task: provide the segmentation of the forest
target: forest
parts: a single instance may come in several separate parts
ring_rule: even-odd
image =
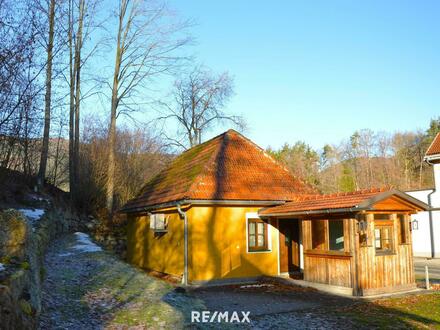
[[[234,93],[233,77],[229,72],[215,72],[201,63],[194,54],[194,38],[191,34],[192,20],[180,17],[163,2],[122,0],[109,4],[99,0],[0,0],[0,166],[33,177],[37,188],[49,183],[69,192],[72,204],[90,213],[110,215],[129,199],[135,196],[145,182],[156,174],[181,151],[202,142],[207,133],[214,127],[233,127],[245,133],[251,129],[242,115],[228,112],[227,106]],[[351,191],[370,187],[389,186],[405,190],[426,188],[432,185],[431,169],[422,159],[431,141],[440,129],[440,118],[433,118],[424,130],[389,133],[365,129],[357,131],[336,145],[326,145],[318,150],[301,141],[288,141],[280,148],[267,148],[268,152],[298,176],[321,192]]]
[[[375,132],[370,129],[363,129],[355,132],[340,143],[333,145],[326,144],[320,150],[315,150],[305,142],[299,141],[291,144],[286,143],[279,149],[268,148],[268,152],[282,163],[296,175],[323,193],[348,192],[363,189],[382,187],[396,188],[405,191],[432,188],[433,184],[432,168],[424,160],[426,151],[440,129],[440,118],[430,120],[426,129],[406,132]]]

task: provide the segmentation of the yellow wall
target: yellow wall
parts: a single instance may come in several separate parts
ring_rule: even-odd
[[[206,281],[225,278],[251,277],[263,275],[278,275],[278,231],[275,226],[270,226],[271,244],[271,251],[248,253],[246,243],[246,213],[257,212],[261,207],[246,208],[242,207],[224,206],[215,207],[209,206],[192,206],[187,212],[189,226],[188,230],[189,238],[189,281]],[[176,213],[170,212],[168,232],[159,238],[155,238],[153,233],[149,228],[148,216],[129,217],[127,246],[127,259],[134,264],[146,269],[150,269],[179,276],[183,274],[183,243],[183,222]]]
[[[184,252],[183,229],[183,222],[179,217],[177,213],[168,213],[169,217],[168,222],[168,233],[154,233],[150,228],[148,216],[129,216],[128,220],[127,237],[127,260],[132,263],[142,268],[153,270],[169,274],[181,276],[183,273],[183,256]]]
[[[215,279],[259,276],[263,274],[268,275],[278,275],[278,230],[270,225],[271,243],[272,247],[271,252],[260,252],[248,253],[246,243],[246,212],[257,212],[261,207],[248,208],[240,207],[228,207],[224,206],[216,207],[202,207],[198,206],[192,208],[188,211],[189,227],[189,281],[205,281]]]

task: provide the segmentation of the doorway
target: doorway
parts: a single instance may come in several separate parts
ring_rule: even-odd
[[[279,246],[280,268],[280,273],[300,273],[300,230],[299,225],[300,221],[296,219],[279,219],[278,225],[279,231]]]

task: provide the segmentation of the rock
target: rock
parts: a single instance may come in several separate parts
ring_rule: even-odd
[[[27,221],[23,217],[21,213],[15,210],[6,210],[0,214],[0,228],[2,229],[0,232],[0,255],[5,256],[12,257],[16,257],[20,259],[24,259],[24,246],[28,238],[29,233]]]

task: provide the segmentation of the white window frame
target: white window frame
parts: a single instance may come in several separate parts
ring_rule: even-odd
[[[251,219],[262,219],[258,216],[258,212],[247,212],[246,215],[246,224],[245,228],[246,240],[246,252],[250,254],[253,253],[272,253],[272,234],[271,232],[272,228],[271,221],[267,222],[267,230],[268,248],[267,250],[259,251],[251,251],[249,250],[248,237],[248,220]]]

